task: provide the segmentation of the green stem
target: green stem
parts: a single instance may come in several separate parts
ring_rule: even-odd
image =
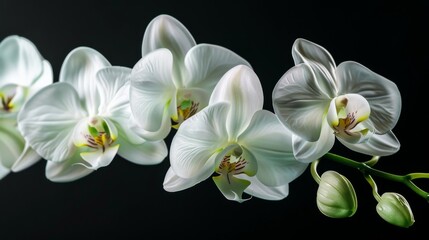
[[[320,184],[321,178],[317,171],[317,166],[320,161],[320,159],[316,159],[318,160],[312,162],[310,168],[311,174],[314,180],[319,184]]]
[[[372,188],[372,192],[374,197],[377,201],[378,203],[381,199],[381,198],[379,194],[378,193],[378,189],[376,183],[372,177],[372,176],[368,174],[364,174],[365,179],[366,179]]]
[[[368,175],[375,176],[388,180],[402,183],[404,184],[420,196],[429,201],[429,192],[424,191],[413,183],[412,180],[419,178],[429,178],[429,173],[412,173],[404,175],[399,175],[390,173],[373,168],[365,163],[359,162],[353,160],[336,154],[328,153],[324,155],[324,159],[325,158],[353,168],[357,169],[363,173],[364,175]]]

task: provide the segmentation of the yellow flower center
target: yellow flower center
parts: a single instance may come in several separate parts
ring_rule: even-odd
[[[171,118],[172,128],[177,129],[180,127],[181,123],[185,122],[184,121],[192,116],[197,113],[199,105],[199,103],[191,100],[192,99],[185,99],[178,104],[177,109],[177,116],[172,116]]]
[[[344,133],[348,135],[353,135],[349,132],[360,122],[357,121],[355,116],[357,113],[357,111],[348,113],[347,114],[345,118],[340,118],[337,126],[334,126],[334,129],[336,133]]]
[[[84,142],[78,145],[80,146],[84,146],[89,147],[93,149],[101,149],[103,153],[104,151],[105,153],[106,148],[110,147],[115,141],[116,140],[114,136],[112,135],[108,125],[107,124],[103,119],[99,118],[92,118],[88,125],[88,132],[84,133],[83,134],[84,138]]]
[[[1,103],[1,108],[4,111],[8,112],[12,111],[12,110],[14,106],[12,102],[14,95],[12,95],[8,96],[0,93]]]

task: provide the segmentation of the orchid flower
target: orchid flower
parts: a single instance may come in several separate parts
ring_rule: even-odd
[[[350,149],[363,154],[378,156],[391,155],[399,150],[400,144],[392,130],[399,119],[401,108],[401,97],[397,86],[391,81],[375,73],[357,62],[347,61],[336,66],[334,60],[328,51],[315,43],[302,39],[297,39],[293,45],[292,55],[296,65],[286,72],[277,83],[272,94],[274,111],[282,123],[294,133],[293,142],[295,157],[301,161],[310,162],[321,157],[332,148],[336,139]]]
[[[232,67],[241,64],[250,66],[248,62],[230,50],[216,45],[206,44],[197,44],[188,30],[176,19],[168,15],[160,15],[152,20],[145,31],[142,46],[142,57],[132,69],[132,75],[130,93],[130,102],[132,113],[136,123],[134,130],[141,136],[150,140],[160,140],[168,136],[172,128],[178,129],[181,123],[199,111],[207,105],[212,90],[224,73]]]
[[[302,174],[308,165],[295,160],[292,151],[292,135],[278,120],[274,113],[262,109],[264,97],[261,84],[257,76],[249,66],[239,65],[226,72],[214,89],[209,101],[208,106],[185,121],[178,130],[172,140],[170,151],[170,167],[166,174],[164,181],[164,190],[172,192],[183,190],[193,186],[215,174],[212,178],[218,188],[227,199],[242,202],[251,198],[243,198],[243,193],[267,200],[279,200],[284,198],[289,194],[288,184]]]
[[[35,93],[41,88],[50,84],[53,82],[53,77],[52,68],[49,62],[43,58],[34,44],[26,38],[16,35],[12,35],[7,37],[0,42],[0,153],[0,179],[6,176],[10,171],[17,172],[27,168],[38,162],[41,158],[26,142],[17,127],[17,115],[21,110],[22,105]]]
[[[131,113],[129,106],[129,80],[131,69],[125,67],[111,66],[104,56],[95,50],[87,47],[78,47],[70,52],[63,63],[60,73],[59,81],[42,89],[37,93],[23,106],[23,110],[18,116],[18,125],[24,137],[37,152],[48,161],[46,168],[46,177],[50,180],[56,182],[65,182],[79,179],[100,168],[109,165],[116,154],[136,164],[156,164],[162,161],[167,155],[167,148],[164,141],[152,142],[145,141],[130,130],[128,126]]]

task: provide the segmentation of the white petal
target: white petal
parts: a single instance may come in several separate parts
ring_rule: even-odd
[[[47,178],[51,181],[56,182],[69,182],[74,181],[86,176],[94,171],[94,170],[88,168],[78,163],[82,161],[81,156],[77,153],[70,157],[72,158],[67,159],[62,162],[56,162],[48,161],[45,170],[45,174]]]
[[[7,176],[11,171],[9,168],[5,167],[0,163],[0,180]]]
[[[61,161],[70,157],[76,148],[73,143],[74,129],[78,124],[79,120],[84,119],[85,113],[81,108],[78,95],[73,87],[67,83],[55,83],[44,88],[35,94],[22,108],[18,116],[19,128],[25,139],[36,152],[45,159],[56,162]]]
[[[142,138],[147,140],[150,141],[160,141],[166,138],[170,132],[171,130],[171,119],[169,115],[167,110],[165,109],[161,122],[161,128],[155,131],[148,131],[140,127],[136,122],[135,118],[132,115],[129,122],[129,128],[132,133],[128,134],[131,132],[127,131],[128,138],[129,138],[133,135],[132,134],[136,134],[140,139]]]
[[[30,147],[28,143],[26,143],[24,149],[19,157],[13,165],[12,164],[11,170],[14,172],[18,172],[28,168],[29,167],[33,165],[40,160],[41,160],[41,158],[37,153],[37,152]]]
[[[161,163],[168,155],[168,150],[167,146],[163,140],[155,142],[145,141],[139,144],[134,144],[129,141],[126,137],[120,136],[118,141],[121,146],[119,150],[118,154],[125,159],[136,164],[145,165],[153,165]]]
[[[376,133],[385,133],[392,129],[396,124],[399,118],[401,110],[401,95],[395,83],[374,72],[358,63],[349,61],[348,62],[344,62],[339,65],[337,71],[340,87],[340,94],[351,93],[355,93],[361,95],[369,102],[371,109],[370,121],[371,121],[376,129]]]
[[[382,135],[374,134],[370,137],[368,141],[362,143],[356,144],[351,144],[339,138],[338,139],[340,142],[350,149],[354,151],[372,156],[386,156],[391,155],[397,152],[400,148],[400,144],[398,140],[392,131],[390,131]]]
[[[191,178],[197,176],[204,168],[204,166],[212,155],[221,150],[221,147],[228,142],[228,138],[225,127],[226,117],[230,108],[228,103],[220,103],[207,107],[195,115],[183,122],[173,138],[170,148],[170,160],[171,166],[176,174],[180,177],[187,178]]]
[[[43,63],[43,71],[41,75],[37,78],[31,86],[29,90],[29,94],[28,97],[30,97],[33,95],[42,88],[49,85],[53,83],[53,71],[51,65],[48,61],[44,60]]]
[[[316,77],[321,89],[328,95],[331,97],[335,97],[337,90],[335,72],[336,66],[335,62],[331,55],[326,49],[319,45],[305,39],[299,38],[294,42],[292,49],[292,55],[296,66],[297,64],[304,63],[308,63],[314,69]]]
[[[247,126],[254,113],[262,108],[264,98],[261,84],[258,77],[250,67],[243,65],[239,65],[229,70],[221,79],[213,91],[208,105],[211,105],[220,102],[229,102],[231,105],[231,110],[227,120],[225,123],[230,137],[234,138],[238,136]]]
[[[322,126],[322,130],[321,135],[318,141],[314,142],[310,142],[303,139],[295,135],[292,136],[293,150],[296,159],[301,162],[305,163],[309,163],[314,161],[320,158],[331,150],[335,142],[335,136],[332,130],[326,121]]]
[[[149,54],[138,62],[133,68],[132,73],[130,92],[130,105],[133,116],[139,127],[143,129],[143,132],[154,132],[165,133],[160,134],[159,138],[153,140],[160,140],[164,138],[171,128],[171,123],[170,118],[172,113],[169,109],[176,109],[176,88],[171,78],[172,66],[172,57],[171,52],[165,49],[159,49]]]
[[[98,111],[100,115],[114,119],[118,118],[123,119],[121,118],[129,119],[131,114],[131,110],[129,106],[129,82],[131,73],[131,69],[124,67],[115,66],[113,67],[108,67],[101,69],[97,72],[97,88],[100,94],[100,105]]]
[[[17,130],[16,126],[11,124],[0,121],[0,165],[8,169],[10,169],[17,160],[21,154],[24,148],[25,142],[19,131]]]
[[[216,84],[226,72],[236,65],[246,65],[250,67],[250,64],[244,59],[232,51],[220,46],[208,44],[199,44],[191,49],[190,49],[185,59],[185,65],[188,70],[189,77],[184,79],[184,86],[187,88],[192,87],[205,89],[210,92],[212,91]]]
[[[170,50],[173,55],[174,62],[173,73],[177,81],[181,82],[182,69],[184,69],[184,61],[186,53],[194,46],[197,44],[191,34],[183,24],[173,17],[165,14],[161,14],[153,19],[148,25],[144,34],[142,46],[142,55],[143,57],[155,50],[161,48],[166,48]]]
[[[76,163],[84,166],[90,169],[95,170],[96,170],[102,167],[108,166],[112,161],[116,155],[120,146],[118,143],[117,145],[106,148],[104,152],[100,149],[96,151],[88,152],[83,152],[80,154],[82,158],[84,161]]]
[[[42,57],[34,44],[26,38],[14,35],[11,35],[2,40],[0,44],[0,80],[1,78],[0,86],[12,83],[28,87],[32,84],[34,80],[38,78],[42,72]]]
[[[280,79],[274,87],[272,95],[274,111],[282,123],[297,135],[308,141],[316,141],[319,137],[321,132],[322,124],[324,120],[324,116],[328,109],[330,101],[330,98],[322,92],[310,67],[308,64],[300,64],[288,70]]]
[[[96,76],[97,71],[107,66],[111,66],[107,59],[100,53],[92,48],[84,47],[77,47],[67,55],[61,67],[59,79],[60,82],[68,82],[75,88],[78,93],[80,98],[86,105],[88,112],[92,115],[97,114],[98,107],[100,104],[100,99],[97,87]]]
[[[288,129],[284,128],[273,113],[265,110],[261,110],[256,112],[250,123],[248,128],[240,136],[237,142],[250,152],[257,161],[258,169],[256,175],[259,180],[265,185],[270,186],[279,186],[289,182],[301,175],[308,165],[295,160],[292,149],[292,134]]]
[[[245,175],[240,175],[240,178],[246,179],[252,182],[251,183],[245,190],[245,193],[256,197],[261,199],[274,201],[281,200],[287,197],[289,193],[289,183],[280,186],[272,187],[267,186],[260,182],[257,177],[249,177]]]
[[[321,63],[328,69],[332,76],[335,71],[336,65],[334,60],[331,55],[326,49],[319,45],[315,43],[301,38],[297,38],[293,44],[292,54],[296,65],[305,62],[312,61]]]
[[[182,178],[176,175],[171,167],[168,170],[164,178],[163,186],[164,190],[168,191],[169,192],[175,192],[184,190],[194,186],[199,183],[205,180],[213,174],[213,168],[206,164],[206,168],[200,172],[200,174],[192,178]]]

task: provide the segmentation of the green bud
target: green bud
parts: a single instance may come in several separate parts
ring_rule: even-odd
[[[391,224],[401,227],[407,228],[411,226],[415,222],[413,214],[409,204],[405,198],[401,195],[397,193],[390,192],[386,192],[381,196],[381,200],[378,203],[376,207],[377,212],[383,219]]]
[[[317,192],[317,205],[319,210],[325,215],[332,218],[341,218],[350,217],[354,215],[357,209],[357,197],[354,189],[350,181],[345,177],[337,172],[333,171],[325,171],[321,176],[321,178]]]

